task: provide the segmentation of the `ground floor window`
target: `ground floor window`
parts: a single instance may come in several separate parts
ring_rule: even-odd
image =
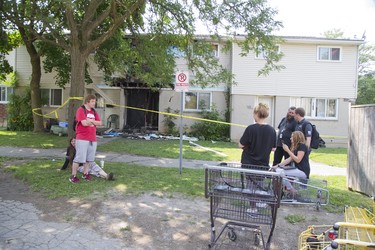
[[[50,106],[61,106],[62,104],[62,89],[41,89],[41,96],[43,105]]]
[[[10,98],[10,95],[14,92],[14,88],[13,87],[1,86],[0,87],[0,103],[8,103]]]
[[[184,111],[194,111],[211,110],[211,106],[212,94],[209,92],[184,92]]]
[[[291,106],[302,107],[305,109],[306,113],[306,117],[316,118],[327,119],[337,119],[338,107],[338,100],[336,99],[324,98],[291,98]]]

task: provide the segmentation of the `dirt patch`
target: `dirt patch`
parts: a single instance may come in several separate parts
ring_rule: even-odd
[[[16,179],[11,174],[4,172],[0,167],[0,195],[3,200],[13,200],[31,203],[41,211],[41,220],[72,223],[78,227],[87,227],[93,229],[104,237],[113,237],[121,239],[129,249],[206,249],[210,239],[209,201],[203,197],[193,199],[179,195],[167,195],[156,192],[143,194],[136,196],[124,195],[114,191],[109,192],[104,198],[93,195],[86,200],[74,199],[57,199],[51,200],[44,197],[39,193],[34,192],[21,181]],[[297,249],[298,243],[298,235],[310,225],[332,224],[343,219],[343,214],[333,214],[315,210],[314,206],[302,206],[282,205],[278,212],[277,222],[272,240],[271,249]],[[254,238],[249,231],[242,228],[236,229],[238,238],[234,243],[226,237],[227,231],[220,242],[222,249],[234,249],[249,248]],[[285,218],[289,214],[305,216],[305,221],[294,224],[289,223]],[[219,230],[220,221],[215,224]]]

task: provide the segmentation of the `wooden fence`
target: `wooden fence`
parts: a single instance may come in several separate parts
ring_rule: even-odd
[[[348,187],[352,189],[366,194],[373,197],[375,196],[375,105],[358,105],[356,106],[352,106],[350,110],[349,133],[349,153],[348,157],[347,180]]]

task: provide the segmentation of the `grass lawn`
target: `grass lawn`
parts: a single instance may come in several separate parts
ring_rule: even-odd
[[[139,140],[123,138],[120,138],[98,147],[98,151],[124,152],[136,155],[150,156],[154,157],[179,158],[179,140]],[[237,143],[229,142],[221,142],[201,141],[195,142],[202,146],[221,153],[228,156],[222,156],[211,151],[205,150],[199,147],[190,145],[188,141],[183,141],[183,159],[191,159],[217,161],[240,161],[242,150],[239,148]],[[320,148],[315,151],[314,149],[310,155],[311,160],[332,166],[343,167],[347,167],[347,149],[343,148]],[[271,153],[271,162],[273,159],[273,153]]]
[[[34,191],[41,192],[50,198],[65,197],[72,197],[87,198],[107,195],[109,191],[114,191],[126,194],[139,194],[144,192],[161,191],[167,194],[179,193],[189,196],[198,197],[204,197],[204,169],[184,169],[183,173],[180,175],[177,168],[171,168],[149,167],[130,164],[118,163],[106,163],[105,171],[115,173],[116,181],[108,181],[94,177],[92,182],[86,182],[82,180],[79,185],[73,185],[69,183],[68,178],[71,172],[67,171],[57,171],[62,164],[62,161],[31,160],[23,165],[16,164],[6,169],[14,174],[18,178],[28,183]],[[329,176],[324,178],[328,180],[330,195],[330,205],[322,207],[331,212],[343,213],[345,205],[359,206],[371,208],[372,204],[371,199],[358,193],[348,191],[346,187],[346,178],[343,176]],[[0,157],[0,162],[7,159]],[[313,178],[323,178],[319,176],[313,176]]]
[[[125,153],[137,155],[156,157],[174,158],[178,158],[180,150],[179,145],[179,140],[137,140],[125,138],[118,138],[105,144],[98,146],[98,151],[105,151]],[[216,161],[240,161],[242,152],[237,143],[229,142],[221,142],[201,141],[195,142],[201,146],[210,149],[206,150],[196,146],[190,145],[188,141],[183,141],[183,159],[190,159]],[[0,129],[0,146],[28,147],[35,148],[65,148],[68,144],[68,139],[66,136],[60,137],[50,133],[37,133],[22,131],[7,131],[4,129]],[[343,148],[321,148],[313,151],[310,155],[311,160],[333,166],[342,167],[347,167],[347,149]],[[273,158],[273,154],[271,152],[271,162]],[[218,154],[214,151],[222,153]]]
[[[49,133],[36,133],[25,131],[8,131],[4,129],[0,129],[0,146],[28,147],[33,148],[66,148],[68,144],[68,138],[65,136],[60,137],[56,135]]]
[[[27,164],[21,165],[16,164],[6,170],[13,172],[16,177],[26,181],[35,191],[44,192],[49,198],[64,197],[89,197],[93,195],[106,195],[110,189],[127,194],[133,194],[152,191],[162,191],[168,193],[180,193],[193,196],[204,196],[204,171],[200,169],[185,169],[181,176],[178,169],[172,168],[147,167],[129,164],[107,162],[104,170],[116,173],[116,181],[110,182],[95,177],[93,183],[81,181],[80,185],[71,185],[68,181],[69,171],[57,171],[62,165],[61,161],[37,160],[30,160]],[[98,151],[107,151],[127,153],[146,156],[179,158],[179,140],[135,140],[119,138],[98,147]],[[212,151],[193,146],[184,140],[183,145],[183,158],[188,159],[194,159],[216,161],[240,161],[241,152],[236,143],[223,142],[200,141],[196,143]],[[16,132],[0,130],[0,146],[6,146],[42,148],[65,148],[67,144],[67,137],[61,137],[48,133]],[[329,211],[342,212],[345,205],[371,207],[372,203],[371,199],[357,193],[348,191],[346,187],[346,178],[342,176],[331,176],[325,177],[315,176],[312,178],[323,178],[328,180],[330,195],[330,204],[324,208]],[[347,149],[321,148],[312,152],[310,157],[313,161],[320,162],[330,165],[346,167]],[[5,157],[0,157],[0,161],[10,160]],[[211,152],[216,151],[226,155],[224,156]]]
[[[320,148],[316,150],[313,150],[309,157],[310,157],[311,160],[329,165],[330,166],[343,167],[347,167],[348,150],[345,148]]]

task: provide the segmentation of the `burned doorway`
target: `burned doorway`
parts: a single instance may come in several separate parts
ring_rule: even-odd
[[[139,108],[149,110],[153,110],[158,111],[159,105],[159,92],[144,88],[125,88],[125,99],[128,107],[126,111],[126,124],[125,128],[134,130],[135,129],[143,129],[158,130],[158,113],[138,110],[132,108]]]

